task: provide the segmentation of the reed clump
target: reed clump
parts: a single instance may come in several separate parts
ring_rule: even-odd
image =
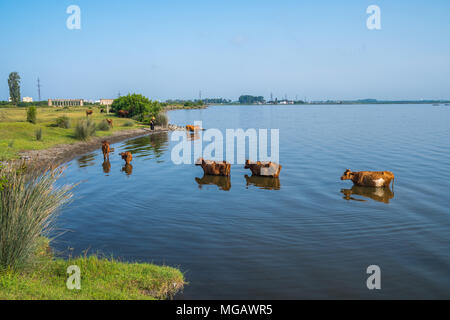
[[[72,197],[71,190],[74,186],[56,186],[56,182],[62,173],[62,169],[49,170],[43,173],[36,170],[28,170],[24,163],[17,164],[0,165],[0,270],[16,270],[30,265],[35,261],[37,249],[42,238],[49,235],[53,228],[55,219],[61,207],[69,202]]]

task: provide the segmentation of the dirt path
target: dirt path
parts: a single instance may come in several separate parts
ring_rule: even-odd
[[[169,126],[169,128],[164,128],[156,127],[154,131],[146,128],[141,128],[121,131],[113,133],[111,136],[103,137],[93,137],[87,141],[79,142],[72,144],[66,144],[58,145],[48,149],[38,150],[32,150],[21,152],[20,155],[21,159],[26,161],[36,168],[46,168],[50,166],[54,167],[69,161],[82,154],[101,148],[101,142],[105,140],[109,141],[111,144],[119,142],[130,138],[153,134],[155,133],[172,131],[182,129],[175,126]]]

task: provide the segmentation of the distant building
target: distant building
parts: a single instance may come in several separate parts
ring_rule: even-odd
[[[99,100],[100,105],[105,105],[105,106],[109,105],[113,105],[112,104],[114,100],[115,99],[100,99],[100,102]]]
[[[48,106],[60,107],[79,106],[84,106],[84,100],[82,99],[48,99]]]
[[[22,100],[22,102],[29,103],[33,102],[33,98],[31,97],[23,97]]]
[[[114,99],[100,99],[100,105],[105,106],[106,106],[107,115],[108,113],[109,115],[111,105],[113,104]]]

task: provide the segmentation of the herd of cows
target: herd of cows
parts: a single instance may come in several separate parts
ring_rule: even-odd
[[[393,173],[389,171],[370,171],[352,172],[351,170],[347,169],[341,177],[341,180],[351,180],[355,186],[364,187],[389,188],[390,184],[394,181],[395,177]],[[246,159],[245,169],[250,169],[253,177],[257,177],[278,178],[280,174],[282,167],[280,164],[269,161],[265,162],[259,161],[254,162]],[[215,161],[199,158],[194,165],[201,166],[204,172],[204,177],[230,177],[231,173],[231,164],[225,161]],[[125,162],[125,166],[123,170],[129,174],[132,170],[131,162],[133,158],[131,152],[123,152],[119,154]],[[108,141],[102,141],[102,150],[105,163],[109,163],[109,155],[111,151],[110,145]],[[189,132],[194,132],[202,129],[197,126],[187,125],[185,129]]]

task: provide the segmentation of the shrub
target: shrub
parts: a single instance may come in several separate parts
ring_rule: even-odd
[[[110,127],[107,121],[106,120],[102,120],[101,122],[97,124],[97,129],[100,131],[109,131]]]
[[[42,141],[42,128],[39,128],[35,130],[35,136],[37,141]]]
[[[70,200],[72,196],[71,192],[72,186],[57,187],[55,183],[62,173],[62,170],[56,170],[48,171],[42,175],[36,170],[28,172],[24,168],[23,164],[0,166],[0,269],[18,269],[34,261],[41,237],[47,235],[51,231],[59,208]]]
[[[161,112],[157,114],[155,118],[155,124],[159,126],[166,127],[167,127],[168,123],[169,120],[167,116],[164,112]]]
[[[14,146],[15,140],[11,140],[8,144],[8,146],[9,148],[13,148]]]
[[[27,109],[27,121],[31,123],[36,124],[37,120],[37,110],[35,106],[32,106]]]
[[[120,97],[117,99],[115,99],[111,107],[114,112],[117,113],[121,110],[127,111],[129,112],[128,116],[131,117],[148,114],[156,115],[161,111],[162,107],[160,103],[156,101],[152,101],[145,97],[139,94],[128,94],[130,95]]]
[[[126,127],[130,127],[134,126],[134,122],[132,121],[128,121],[124,123],[123,126]]]
[[[71,122],[69,117],[65,116],[61,116],[56,119],[56,125],[61,128],[69,129],[71,126]]]
[[[92,120],[89,119],[85,120],[80,120],[77,124],[75,128],[75,135],[76,139],[82,140],[86,140],[90,137],[94,135],[96,131],[96,126],[95,124]]]

